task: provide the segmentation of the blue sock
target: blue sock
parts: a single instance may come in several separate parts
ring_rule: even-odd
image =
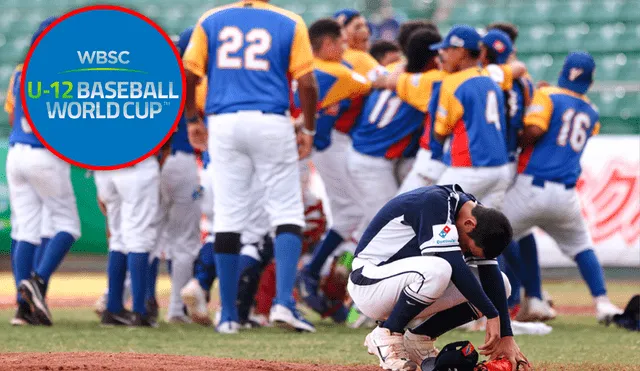
[[[146,314],[145,299],[145,294],[147,286],[146,281],[147,281],[149,262],[149,253],[129,253],[127,257],[128,261],[128,266],[131,279],[131,287],[133,306],[133,312],[141,314]]]
[[[298,261],[301,253],[302,245],[302,241],[300,235],[287,232],[283,232],[276,235],[274,246],[276,274],[276,294],[275,303],[291,307],[295,302],[293,296],[293,290],[296,278]]]
[[[520,294],[521,283],[517,276],[516,276],[508,263],[503,255],[500,255],[498,258],[500,268],[505,274],[509,280],[512,289],[511,294],[507,301],[508,303],[508,307],[511,308],[516,305],[520,303],[521,299]]]
[[[586,282],[594,298],[599,296],[606,295],[607,292],[603,270],[593,250],[588,249],[575,256],[575,261],[585,282]]]
[[[34,256],[34,261],[33,265],[34,267],[38,267],[42,259],[42,257],[47,245],[50,240],[49,238],[43,238],[42,237],[40,246],[37,247]]]
[[[406,294],[404,290],[403,290],[392,311],[388,318],[383,322],[382,327],[389,329],[393,333],[404,333],[406,326],[419,314],[427,307],[427,305],[414,299]]]
[[[312,259],[305,268],[310,273],[315,277],[319,277],[321,269],[329,257],[339,246],[344,240],[339,234],[332,229],[330,229],[318,247],[314,251]]]
[[[126,276],[127,264],[127,257],[124,253],[116,251],[110,251],[108,258],[108,266],[107,270],[108,274],[108,290],[107,311],[113,313],[120,313],[123,309],[123,298],[124,284]]]
[[[222,305],[221,318],[221,322],[228,321],[238,321],[239,318],[236,304],[236,300],[238,295],[238,284],[240,272],[238,268],[239,258],[238,254],[215,253],[215,266],[219,276],[220,300]]]
[[[213,242],[206,242],[201,248],[199,252],[199,256],[195,264],[194,271],[194,276],[198,281],[203,290],[209,292],[216,275],[214,252]]]
[[[30,279],[33,268],[33,258],[36,247],[36,245],[30,243],[25,241],[17,241],[14,250],[15,271],[14,273],[15,281],[18,286],[21,280]],[[23,301],[18,294],[18,302],[20,303]]]
[[[456,328],[479,318],[476,310],[467,302],[466,302],[437,313],[421,324],[410,331],[413,333],[428,336],[432,338],[436,338]]]
[[[242,255],[242,253],[239,257],[238,265],[238,269],[240,273],[240,275],[248,269],[249,269],[256,266],[261,262],[248,255]]]
[[[520,255],[522,263],[521,268],[521,282],[525,289],[526,296],[530,297],[534,297],[542,300],[542,286],[540,268],[538,257],[536,242],[533,233],[519,240],[518,243],[520,250]]]
[[[15,252],[17,241],[13,239],[11,239],[10,250],[10,260],[12,272],[12,274],[14,277],[15,280]],[[16,284],[16,288],[18,284],[18,282],[17,281]]]
[[[155,257],[149,265],[147,273],[147,277],[145,295],[145,301],[156,298],[156,285],[158,272],[159,258]]]
[[[66,232],[59,232],[50,240],[42,256],[42,259],[35,271],[37,275],[43,279],[46,284],[68,252],[75,241],[75,238],[70,234]]]

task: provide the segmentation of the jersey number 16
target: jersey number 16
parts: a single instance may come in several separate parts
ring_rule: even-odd
[[[557,144],[562,147],[566,146],[568,140],[572,148],[576,152],[581,152],[585,145],[588,138],[587,131],[591,125],[591,119],[586,113],[580,112],[576,113],[575,109],[568,109],[562,116],[562,121],[563,123],[557,138]]]
[[[272,37],[269,32],[265,29],[260,28],[252,29],[245,35],[238,27],[232,26],[226,26],[218,33],[218,39],[221,43],[217,51],[217,64],[219,69],[239,69],[244,68],[249,70],[268,71],[271,63],[268,60],[259,58],[265,54],[271,49]],[[230,56],[239,52],[245,42],[249,45],[244,49],[244,56]]]

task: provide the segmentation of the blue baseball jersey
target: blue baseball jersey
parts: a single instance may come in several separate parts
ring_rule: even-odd
[[[283,114],[288,111],[290,102],[290,81],[313,71],[313,57],[306,25],[300,16],[263,1],[241,1],[236,3],[212,9],[202,16],[195,27],[183,58],[185,68],[200,77],[207,76],[209,81],[215,81],[214,88],[207,91],[205,109],[205,114],[217,114],[232,113],[243,110],[258,110],[266,113]]]
[[[455,222],[459,211],[467,201],[476,201],[475,197],[466,193],[457,185],[423,187],[397,196],[387,203],[376,215],[366,229],[356,249],[355,256],[379,266],[410,257],[446,252],[461,251]],[[468,257],[467,262],[477,264],[497,264],[496,259],[483,259]]]
[[[525,126],[534,125],[546,132],[535,144],[524,149],[519,158],[518,172],[538,177],[544,180],[562,183],[568,185],[575,185],[581,173],[580,159],[589,138],[599,132],[600,124],[597,110],[584,95],[580,95],[569,90],[556,87],[544,87],[535,92],[533,100],[526,114],[524,121]]]
[[[13,115],[12,129],[9,139],[10,146],[11,145],[18,143],[30,145],[31,147],[44,148],[44,146],[32,131],[30,126],[24,115],[20,97],[21,95],[21,81],[22,65],[18,65],[15,70],[11,78],[4,107],[6,112],[10,115]]]
[[[438,108],[434,126],[434,132],[445,137],[450,137],[450,146],[441,159],[445,164],[452,167],[480,167],[501,166],[508,162],[504,129],[506,123],[504,99],[503,92],[486,70],[477,67],[473,67],[445,76],[440,87]]]
[[[512,89],[505,91],[505,98],[507,106],[507,126],[505,130],[508,156],[510,162],[515,162],[518,150],[518,135],[524,126],[523,121],[526,108],[532,99],[534,90],[533,83],[529,77],[523,77],[513,81]]]

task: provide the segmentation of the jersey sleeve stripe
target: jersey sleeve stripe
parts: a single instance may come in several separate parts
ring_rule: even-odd
[[[461,251],[460,247],[457,245],[449,245],[451,246],[433,247],[425,247],[421,246],[420,249],[423,254],[426,252],[427,253],[449,252],[456,251]]]

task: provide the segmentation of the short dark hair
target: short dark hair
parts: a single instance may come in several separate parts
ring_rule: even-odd
[[[309,28],[309,36],[312,47],[314,51],[318,51],[322,47],[322,43],[325,37],[330,37],[334,39],[341,37],[342,26],[336,21],[330,18],[324,18],[318,20],[312,24]]]
[[[512,43],[515,43],[517,38],[518,38],[519,32],[517,26],[511,23],[507,22],[496,22],[489,24],[487,27],[487,31],[489,30],[496,29],[500,30],[504,32],[508,35],[511,40]]]
[[[403,54],[408,55],[408,42],[410,38],[412,33],[420,29],[424,28],[431,29],[438,32],[438,27],[432,22],[427,20],[420,19],[416,20],[411,20],[403,23],[400,27],[397,38],[397,42],[400,46],[403,52]]]
[[[486,57],[489,64],[497,64],[497,60],[498,56],[497,52],[493,49],[488,47],[485,48],[486,52]]]
[[[477,246],[483,249],[485,257],[489,259],[493,259],[500,255],[505,248],[511,243],[513,237],[513,233],[511,225],[507,217],[498,210],[477,205],[472,209],[471,213],[476,219],[476,226],[474,230],[468,233],[469,237],[474,241]]]
[[[376,40],[371,46],[369,53],[380,63],[386,54],[390,52],[400,52],[400,47],[394,42],[386,40]]]
[[[480,57],[481,51],[480,49],[475,50],[467,49],[468,52],[470,57],[476,59]]]
[[[406,72],[411,73],[418,73],[423,71],[430,59],[435,57],[438,55],[438,51],[431,51],[428,46],[438,43],[443,40],[439,32],[428,28],[422,28],[414,32],[407,43],[408,51],[406,56],[407,58]]]

